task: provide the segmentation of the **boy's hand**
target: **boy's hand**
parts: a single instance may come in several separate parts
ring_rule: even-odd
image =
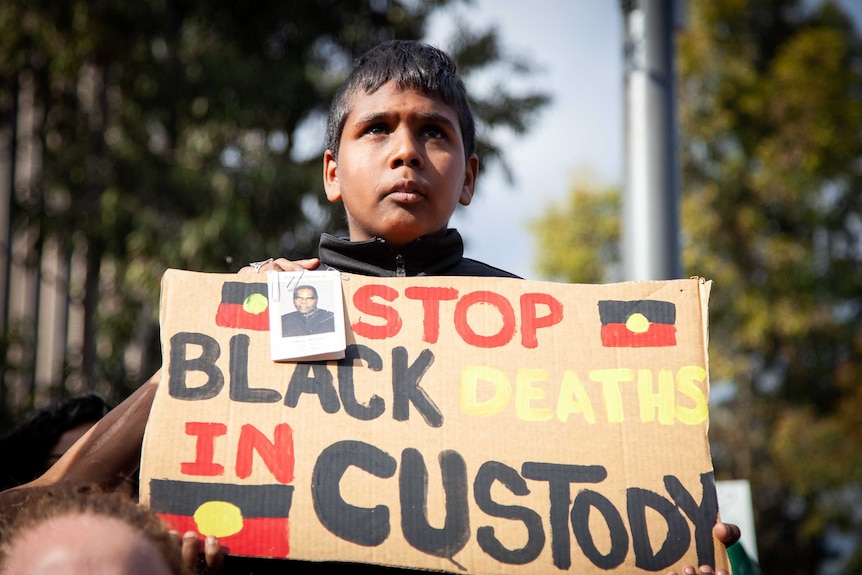
[[[739,527],[733,524],[718,522],[713,528],[713,536],[720,541],[727,547],[735,543],[740,539],[741,535]],[[692,566],[687,566],[683,568],[682,575],[729,575],[728,571],[722,569],[717,571],[711,566],[707,565],[703,565],[696,569]],[[666,575],[678,575],[676,572],[672,571]]]
[[[319,266],[320,262],[319,258],[314,258],[291,261],[284,258],[278,258],[276,259],[271,258],[258,262],[253,262],[240,269],[238,273],[258,273],[270,271],[291,271],[314,270]]]

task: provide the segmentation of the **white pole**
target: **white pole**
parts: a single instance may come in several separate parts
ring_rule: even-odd
[[[626,280],[654,280],[679,278],[682,274],[679,252],[679,178],[676,119],[673,34],[675,25],[674,0],[623,0],[622,4],[625,15],[626,172],[622,211],[622,254],[624,275]]]

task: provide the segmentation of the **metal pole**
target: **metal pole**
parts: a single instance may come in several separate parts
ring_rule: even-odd
[[[624,278],[628,280],[654,280],[679,278],[682,274],[679,252],[679,178],[675,100],[674,53],[673,35],[675,21],[674,0],[622,0],[625,19],[625,54],[626,162],[625,185],[622,207],[622,258]]]

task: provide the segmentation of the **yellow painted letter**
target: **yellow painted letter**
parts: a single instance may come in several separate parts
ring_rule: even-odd
[[[623,409],[621,392],[620,387],[620,383],[630,382],[635,379],[635,371],[631,369],[618,368],[614,369],[602,369],[590,371],[590,378],[594,381],[602,383],[603,394],[606,406],[608,422],[613,423],[619,423],[623,421]]]
[[[691,425],[696,425],[706,420],[708,416],[708,400],[705,394],[697,384],[704,384],[707,378],[707,374],[704,368],[697,366],[685,366],[680,369],[677,375],[677,387],[680,392],[694,400],[694,407],[689,408],[680,406],[676,406],[676,417],[683,423]]]
[[[566,371],[564,375],[560,390],[557,406],[557,417],[561,422],[566,422],[570,414],[575,413],[582,413],[585,421],[592,424],[596,422],[595,413],[588,395],[576,373],[571,371]]]
[[[516,376],[516,388],[515,405],[517,417],[526,421],[541,421],[548,420],[553,418],[553,413],[551,409],[547,408],[535,408],[531,405],[533,400],[540,400],[545,398],[546,394],[545,390],[539,387],[533,387],[532,383],[539,382],[548,381],[548,371],[540,369],[519,369]]]
[[[655,421],[655,413],[658,409],[658,422],[664,425],[670,425],[674,424],[675,404],[674,377],[672,370],[659,370],[658,392],[653,391],[652,378],[652,371],[648,369],[640,369],[637,378],[641,421],[646,422]]]
[[[480,417],[487,417],[501,412],[508,404],[511,398],[511,386],[505,373],[498,369],[485,366],[467,366],[462,372],[460,390],[460,407],[464,414]],[[482,401],[478,400],[478,384],[479,380],[493,384],[493,393],[489,399]]]

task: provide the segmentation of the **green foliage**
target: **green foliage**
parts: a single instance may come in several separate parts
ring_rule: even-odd
[[[299,258],[315,254],[320,231],[340,232],[346,224],[322,193],[323,127],[329,101],[357,55],[389,38],[422,39],[428,16],[451,1],[266,1],[249,3],[202,0],[117,2],[113,0],[6,0],[0,4],[0,132],[10,133],[22,109],[18,99],[24,84],[34,86],[32,109],[39,120],[29,137],[38,142],[38,176],[31,186],[17,191],[10,205],[14,230],[32,229],[42,243],[53,238],[68,254],[86,254],[84,340],[81,360],[87,386],[133,387],[160,364],[155,332],[160,275],[169,267],[216,272],[235,271],[247,262],[271,255]],[[483,131],[479,146],[489,160],[501,161],[500,150],[487,136],[487,129],[501,126],[523,131],[525,119],[539,110],[548,99],[539,93],[513,95],[503,88],[491,97],[473,99]],[[461,28],[453,45],[465,76],[495,66],[526,72],[521,62],[509,64],[494,32]],[[145,348],[143,365],[128,373],[128,358],[131,349]],[[35,369],[32,364],[10,365],[4,371]],[[10,166],[18,161],[13,152],[0,160]],[[3,326],[3,345],[10,337],[9,326]],[[61,391],[64,381],[52,382]]]
[[[858,509],[862,479],[862,392],[862,152],[862,40],[845,15],[830,1],[816,6],[792,0],[706,0],[690,2],[686,26],[678,38],[679,108],[682,135],[683,197],[681,209],[684,270],[715,281],[710,303],[710,345],[711,381],[736,389],[735,399],[711,409],[711,439],[718,478],[749,478],[752,482],[761,560],[766,572],[812,573],[823,567],[827,531],[862,538]],[[536,231],[543,248],[539,268],[548,276],[573,281],[600,281],[618,259],[603,247],[613,236],[601,236],[591,242],[590,227],[608,218],[605,204],[585,201],[591,192],[576,185],[570,200],[575,209],[552,206]],[[851,573],[862,563],[862,552],[844,566]],[[547,255],[558,244],[565,246],[560,256]],[[576,255],[599,246],[596,256]]]
[[[531,229],[537,240],[537,244],[544,247],[539,252],[535,265],[538,272],[549,279],[571,283],[600,283],[616,279],[611,263],[619,261],[619,191],[611,187],[599,188],[586,177],[582,175],[573,186],[565,202],[550,206],[544,214],[531,224]]]

